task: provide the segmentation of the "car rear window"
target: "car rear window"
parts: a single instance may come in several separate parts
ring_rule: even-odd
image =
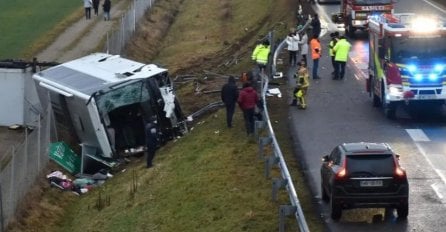
[[[350,174],[354,175],[355,173],[359,174],[362,173],[369,173],[370,175],[383,176],[393,176],[394,162],[393,158],[391,154],[378,154],[368,155],[361,154],[363,155],[353,155],[347,156],[347,170]]]

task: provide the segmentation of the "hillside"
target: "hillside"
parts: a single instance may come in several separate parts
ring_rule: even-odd
[[[48,187],[46,182],[42,180],[39,185],[44,187],[35,191],[27,207],[20,215],[19,220],[10,227],[10,231],[276,231],[278,226],[278,205],[288,203],[286,194],[280,194],[279,202],[271,202],[271,181],[263,176],[263,161],[257,158],[257,144],[245,135],[241,113],[237,110],[234,128],[230,130],[225,128],[224,111],[220,110],[196,121],[188,135],[169,143],[158,151],[155,160],[155,168],[148,170],[144,168],[143,158],[133,158],[123,172],[118,173],[103,186],[80,197]],[[146,63],[157,63],[169,68],[174,77],[182,75],[192,75],[198,79],[192,82],[177,83],[179,96],[186,115],[219,98],[218,94],[205,94],[201,91],[197,93],[196,86],[198,82],[201,90],[219,89],[226,78],[208,73],[237,75],[243,71],[251,70],[252,65],[249,55],[256,42],[273,29],[278,39],[293,25],[295,0],[225,0],[221,1],[171,0],[158,2],[141,23],[139,33],[127,48],[125,56]],[[272,98],[272,103],[275,107],[273,114],[280,140],[289,161],[290,168],[312,231],[322,231],[322,225],[313,207],[312,196],[306,189],[303,177],[299,172],[287,130],[286,99]],[[287,223],[292,231],[296,230],[294,219],[290,218]]]

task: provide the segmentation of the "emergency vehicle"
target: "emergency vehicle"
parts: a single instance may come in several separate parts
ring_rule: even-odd
[[[393,13],[394,6],[395,0],[341,0],[341,4],[340,6],[341,12],[332,16],[332,20],[336,23],[340,24],[343,23],[345,28],[345,32],[349,37],[353,37],[354,33],[357,29],[364,30],[367,28],[368,22],[368,17],[372,15],[380,14],[385,13]]]
[[[382,106],[384,112],[388,118],[394,118],[398,103],[414,104],[416,102],[426,103],[431,102],[444,104],[446,99],[446,20],[435,16],[424,16],[411,13],[400,13],[398,14],[384,14],[369,18],[369,78],[367,82],[367,89],[373,99],[373,105],[377,107]]]

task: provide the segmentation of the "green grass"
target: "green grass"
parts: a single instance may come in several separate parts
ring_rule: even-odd
[[[41,199],[37,198],[20,219],[10,231],[164,231],[278,231],[278,221],[279,205],[290,203],[285,190],[280,190],[278,203],[271,200],[271,178],[264,177],[264,162],[257,158],[258,145],[252,140],[246,138],[239,109],[235,118],[235,127],[230,130],[225,128],[224,109],[205,118],[197,120],[205,122],[194,125],[192,132],[177,141],[172,141],[158,151],[155,159],[156,167],[150,170],[144,169],[144,159],[133,159],[124,173],[118,173],[104,185],[78,198],[70,193],[48,188],[46,183],[40,184],[44,187]],[[197,0],[185,1],[179,9],[178,17],[163,40],[163,48],[155,60],[161,61],[171,70],[172,66],[196,59],[204,59],[198,62],[212,62],[212,58],[228,55],[233,51],[225,52],[225,40],[231,45],[240,42],[240,49],[232,49],[244,54],[249,54],[257,39],[265,34],[279,22],[289,22],[293,15],[285,1],[261,0],[261,5],[258,0],[206,1],[206,7],[196,7]],[[276,133],[280,141],[311,230],[322,231],[321,221],[313,209],[312,196],[306,187],[303,177],[299,171],[288,132],[287,107],[286,102],[273,102],[275,126],[278,126]],[[180,101],[188,97],[188,101],[202,106],[211,98],[218,99],[219,94],[195,96],[192,88],[178,90]],[[237,64],[225,71],[229,73],[239,73],[252,67],[248,55]],[[287,231],[297,231],[296,220],[290,216],[287,220]],[[100,210],[96,209],[96,204],[110,198],[110,204]],[[289,29],[286,25],[280,28],[274,28],[276,33],[283,35]],[[278,171],[276,167],[272,173],[273,178],[278,176]],[[267,9],[275,11],[270,15],[266,15]],[[169,7],[169,3],[160,1],[165,7]],[[189,104],[184,104],[183,108],[188,108]],[[136,182],[137,190],[133,191]],[[270,155],[271,151],[265,153]]]
[[[257,159],[257,145],[252,139],[248,139],[243,128],[241,113],[237,113],[235,120],[235,128],[229,129],[225,128],[225,120],[223,110],[204,119],[202,124],[195,126],[191,133],[175,142],[167,145],[159,151],[155,160],[156,168],[148,170],[144,168],[143,162],[136,162],[123,173],[117,175],[105,184],[102,197],[109,196],[111,204],[100,211],[94,209],[100,190],[96,190],[85,195],[75,204],[70,207],[66,215],[51,231],[167,231],[276,231],[278,224],[278,204],[271,201],[271,182],[263,177],[263,163]],[[136,173],[138,186],[136,193],[132,195],[130,189],[133,173]]]
[[[82,1],[62,0],[41,0],[37,1],[21,0],[16,0],[12,1],[0,1],[0,59],[18,58],[22,59],[28,52],[27,50],[32,49],[32,45],[43,37],[47,37],[46,33],[52,30],[55,26],[63,21],[74,12],[82,8]]]

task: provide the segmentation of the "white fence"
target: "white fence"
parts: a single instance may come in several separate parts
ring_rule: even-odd
[[[105,50],[105,52],[112,54],[121,54],[122,50],[126,44],[133,35],[137,28],[137,24],[146,11],[152,7],[156,0],[133,0],[133,2],[126,13],[121,16],[121,20],[117,29],[111,32],[107,33],[107,40]]]
[[[46,166],[49,160],[48,151],[49,145],[51,141],[51,133],[54,133],[54,124],[52,120],[50,106],[48,105],[45,111],[40,114],[37,121],[36,126],[32,129],[25,127],[25,137],[23,142],[17,146],[12,146],[8,152],[1,157],[0,164],[0,217],[1,223],[0,231],[4,231],[6,226],[14,216],[18,205],[23,198],[34,184],[36,179],[41,173],[42,169]]]

